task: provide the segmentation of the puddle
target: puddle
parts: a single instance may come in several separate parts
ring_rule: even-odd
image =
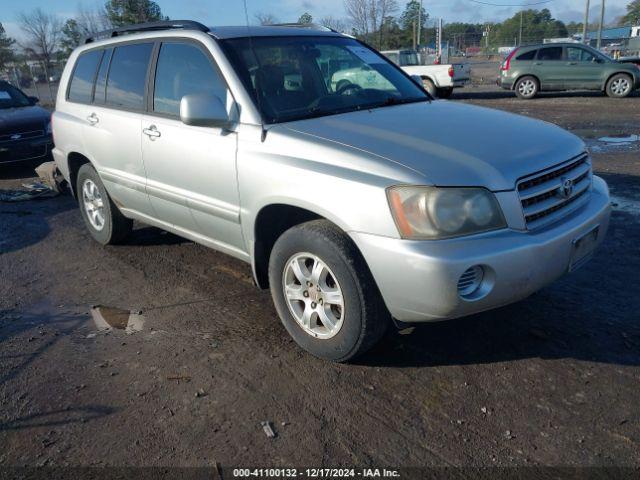
[[[609,144],[618,144],[616,145],[628,144],[640,141],[640,135],[613,135],[611,136],[599,137],[597,141]]]
[[[91,308],[91,315],[98,330],[102,331],[106,331],[114,329],[123,330],[128,334],[142,331],[144,327],[145,317],[139,312],[121,309],[113,307],[103,306],[98,305]]]
[[[611,200],[614,210],[621,211],[632,214],[635,216],[640,216],[640,201],[624,197],[613,195],[611,195]]]

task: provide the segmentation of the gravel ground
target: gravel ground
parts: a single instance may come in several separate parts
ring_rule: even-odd
[[[455,94],[454,100],[512,111],[560,124],[585,138],[593,150],[595,170],[609,182],[616,205],[605,246],[588,265],[518,304],[463,319],[420,327],[410,332],[391,332],[380,345],[353,365],[336,365],[315,359],[295,347],[277,318],[268,293],[254,289],[248,265],[157,229],[139,225],[127,245],[103,248],[91,241],[72,198],[68,197],[0,206],[0,466],[214,466],[356,465],[361,466],[640,466],[640,281],[640,142],[623,144],[598,141],[604,136],[640,134],[640,95],[619,102],[597,94],[546,95],[527,103],[491,87],[474,87]],[[145,323],[135,332],[98,330],[89,309],[97,304],[142,311]],[[0,190],[16,186],[32,174],[25,168],[1,168]],[[268,438],[260,424],[269,420],[277,438]]]

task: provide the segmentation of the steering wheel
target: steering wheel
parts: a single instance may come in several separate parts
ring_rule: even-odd
[[[345,84],[337,89],[336,92],[337,95],[344,95],[346,91],[354,90],[352,91],[354,92],[347,95],[352,95],[352,94],[357,92],[363,90],[361,86],[350,82],[346,84]]]

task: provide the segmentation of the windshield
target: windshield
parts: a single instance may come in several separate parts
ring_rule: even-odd
[[[265,123],[276,123],[413,102],[426,101],[430,98],[420,87],[382,56],[353,39],[334,37],[268,37],[228,39],[222,42],[228,57],[259,108]]]
[[[31,103],[27,97],[18,89],[7,83],[0,83],[0,108],[11,108],[31,106]]]

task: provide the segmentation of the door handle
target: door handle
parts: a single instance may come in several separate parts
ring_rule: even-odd
[[[87,121],[92,125],[94,125],[98,123],[99,122],[99,118],[97,116],[95,112],[91,113],[87,118]]]
[[[542,62],[535,62],[534,65],[542,65]]]
[[[567,64],[572,65],[577,65],[577,62],[570,62]]]
[[[152,125],[147,128],[143,129],[143,133],[151,138],[152,140],[161,136],[160,132],[155,125]]]

